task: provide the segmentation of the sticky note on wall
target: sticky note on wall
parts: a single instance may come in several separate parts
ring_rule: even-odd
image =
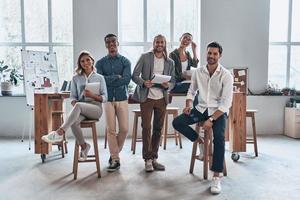
[[[238,75],[241,76],[245,76],[246,74],[245,70],[240,70],[239,72],[238,70]]]

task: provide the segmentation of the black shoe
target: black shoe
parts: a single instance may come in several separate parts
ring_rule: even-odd
[[[112,172],[116,171],[120,169],[120,162],[117,160],[113,160],[109,167],[107,169],[108,172]]]
[[[112,159],[110,155],[109,160],[108,162],[110,166],[112,163]]]

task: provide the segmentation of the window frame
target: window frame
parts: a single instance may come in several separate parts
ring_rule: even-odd
[[[291,73],[290,75],[291,67],[291,52],[292,46],[300,46],[300,42],[292,42],[292,26],[293,20],[292,22],[293,10],[293,1],[295,0],[289,0],[288,3],[289,3],[288,8],[288,24],[287,41],[285,42],[275,42],[269,41],[269,46],[286,46],[287,50],[287,55],[286,68],[285,87],[290,87],[290,83]],[[268,77],[268,81],[271,81],[270,77]],[[268,68],[270,71],[270,66]]]
[[[121,8],[122,0],[118,0],[118,27],[119,43],[120,47],[125,46],[137,46],[144,47],[144,52],[148,51],[150,46],[151,48],[152,46],[152,42],[148,42],[147,39],[148,35],[147,22],[147,0],[143,0],[143,41],[141,42],[129,42],[123,41],[122,36],[121,23]],[[167,44],[167,48],[169,49],[173,49],[180,44],[178,40],[178,38],[174,38],[174,29],[175,25],[174,18],[174,9],[175,3],[173,2],[177,0],[169,0],[170,2],[170,40]],[[198,13],[196,21],[198,25],[196,32],[196,34],[194,37],[196,40],[196,42],[200,43],[199,38],[200,40],[200,1],[196,1],[197,3],[197,7]],[[199,44],[197,48],[198,53],[200,49],[200,45]]]
[[[21,53],[21,50],[26,50],[26,47],[32,47],[30,46],[39,47],[48,47],[48,51],[52,53],[54,47],[73,47],[73,43],[71,42],[53,42],[52,35],[53,26],[52,25],[52,0],[46,0],[48,1],[47,5],[48,11],[48,42],[26,42],[26,37],[25,28],[26,30],[25,23],[25,3],[24,5],[25,0],[18,0],[20,1],[21,23],[21,42],[0,42],[0,47],[16,47],[20,46],[21,47],[20,51]],[[16,95],[25,95],[25,88],[24,88],[23,93],[19,93]],[[73,21],[73,16],[72,19]],[[72,61],[73,63],[73,58]]]

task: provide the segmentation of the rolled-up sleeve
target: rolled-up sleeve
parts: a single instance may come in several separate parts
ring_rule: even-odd
[[[196,75],[197,77],[197,72],[195,71],[192,75],[191,79],[191,83],[187,93],[187,95],[186,99],[189,100],[187,99],[193,100],[195,96],[198,89],[197,84],[197,80]]]
[[[106,82],[103,76],[101,74],[100,85],[100,93],[99,91],[101,98],[102,96],[102,101],[103,103],[107,101],[108,96]]]
[[[232,106],[233,90],[233,76],[229,73],[228,73],[224,76],[223,83],[223,89],[221,98],[221,102],[218,108],[218,110],[219,110],[225,113],[225,112],[229,112],[230,107]]]

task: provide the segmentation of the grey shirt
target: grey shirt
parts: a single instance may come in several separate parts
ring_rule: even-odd
[[[71,92],[70,97],[71,101],[75,100],[81,102],[85,102],[97,105],[102,106],[102,102],[107,102],[107,93],[106,84],[105,80],[103,76],[95,72],[92,72],[88,78],[85,74],[83,75],[77,75],[73,76],[71,86]],[[93,83],[96,82],[100,82],[100,89],[99,93],[101,97],[102,96],[103,101],[101,102],[95,101],[90,101],[86,100],[83,94],[85,87],[86,83]]]

